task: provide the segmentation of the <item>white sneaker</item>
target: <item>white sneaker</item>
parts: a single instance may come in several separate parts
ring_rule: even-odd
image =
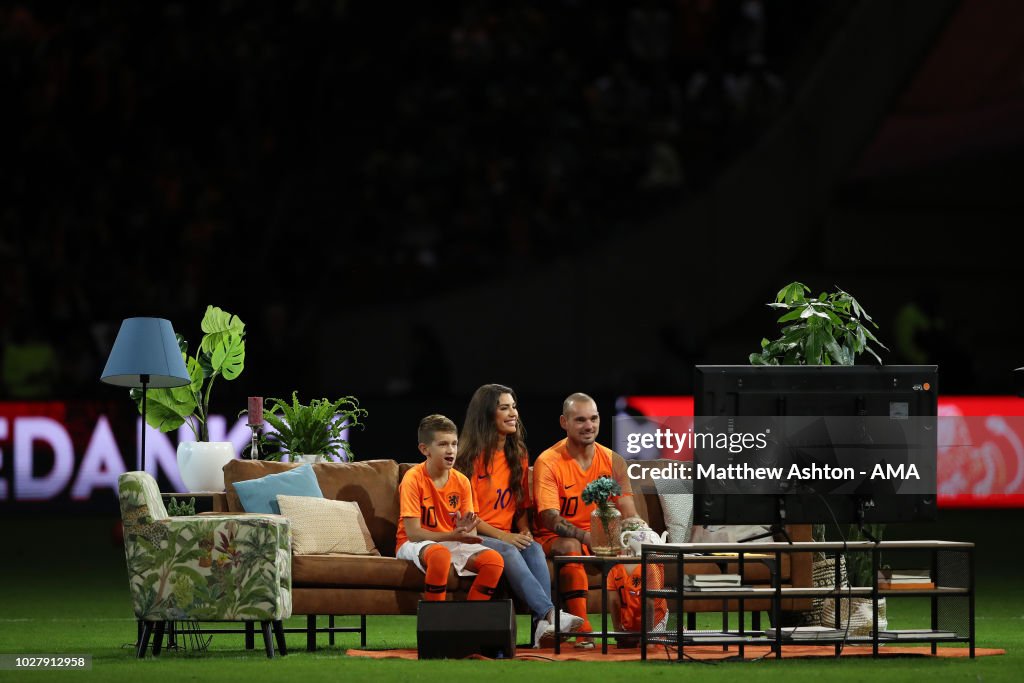
[[[555,629],[554,623],[545,619],[540,619],[537,624],[534,640],[533,648],[548,647],[553,646]],[[560,629],[562,633],[574,632],[579,630],[585,621],[580,617],[560,610]]]
[[[550,646],[553,639],[554,627],[552,623],[545,619],[538,620],[534,635],[533,646],[534,649]]]
[[[560,610],[560,627],[563,632],[575,632],[581,629],[584,623],[584,618]]]

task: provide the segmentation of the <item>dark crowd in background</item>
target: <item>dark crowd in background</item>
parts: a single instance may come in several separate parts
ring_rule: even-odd
[[[210,2],[9,3],[0,8],[0,78],[8,126],[0,168],[0,317],[3,351],[2,399],[85,398],[99,393],[98,377],[122,317],[159,314],[197,342],[198,322],[208,302],[238,313],[268,346],[282,349],[315,331],[320,311],[378,305],[394,299],[428,299],[506,273],[519,277],[666,210],[707,187],[783,110],[852,1],[822,3],[809,0],[464,1],[394,5],[360,0],[286,3],[221,0]]]

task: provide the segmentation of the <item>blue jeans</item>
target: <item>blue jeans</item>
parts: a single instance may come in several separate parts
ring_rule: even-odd
[[[551,596],[551,580],[544,552],[540,544],[536,542],[521,550],[510,544],[491,537],[482,537],[483,545],[498,552],[504,560],[504,575],[507,579],[514,594],[525,602],[534,616],[539,619],[544,618],[553,607]]]

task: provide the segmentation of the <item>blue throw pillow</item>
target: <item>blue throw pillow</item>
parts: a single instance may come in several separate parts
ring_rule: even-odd
[[[279,495],[304,496],[324,498],[311,464],[306,464],[291,470],[251,480],[235,482],[234,486],[245,512],[280,514],[280,508],[275,497]]]

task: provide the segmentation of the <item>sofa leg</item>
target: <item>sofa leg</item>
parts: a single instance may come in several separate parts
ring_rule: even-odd
[[[255,646],[255,632],[254,623],[251,621],[245,621],[245,649],[249,650],[253,650]]]
[[[361,647],[365,649],[367,642],[366,615],[362,614],[360,617],[360,635]]]
[[[268,658],[274,658],[274,648],[273,639],[271,635],[271,621],[265,620],[260,622],[266,653]]]
[[[168,650],[173,649],[177,649],[177,627],[175,621],[167,621],[165,630],[166,636],[166,647]]]
[[[307,624],[306,628],[307,632],[307,651],[312,652],[316,650],[316,625],[317,615],[307,615]]]
[[[335,645],[335,635],[334,631],[335,623],[335,615],[331,614],[332,615],[328,615],[329,637],[329,645]]]
[[[761,611],[751,612],[751,629],[755,631],[761,630]]]
[[[287,656],[287,649],[283,627],[282,620],[274,620],[272,626],[276,642],[277,648],[281,656]]]
[[[153,645],[153,654],[155,657],[160,655],[162,648],[166,622],[163,620],[156,622],[153,636],[154,640]]]
[[[141,621],[142,631],[137,644],[137,658],[144,658],[149,642],[153,630],[154,622],[148,621]]]

